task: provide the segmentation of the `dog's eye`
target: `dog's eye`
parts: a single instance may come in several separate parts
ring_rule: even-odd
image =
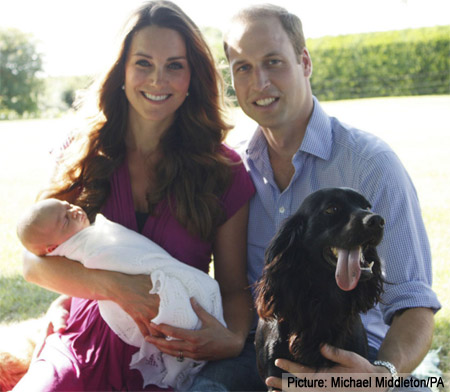
[[[325,210],[326,215],[327,214],[330,215],[336,214],[339,210],[339,208],[335,206],[331,206],[329,207]]]

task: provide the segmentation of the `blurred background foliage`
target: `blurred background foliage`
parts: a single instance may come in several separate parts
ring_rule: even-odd
[[[313,75],[311,81],[314,94],[321,100],[326,101],[372,97],[450,94],[450,26],[443,26],[385,32],[347,35],[306,40],[313,62]],[[0,119],[8,119],[38,117],[57,117],[72,108],[78,92],[88,87],[94,79],[94,75],[84,75],[57,77],[45,75],[42,71],[43,59],[32,36],[13,29],[4,30],[0,29]],[[225,80],[227,96],[234,97],[229,70],[222,46],[222,33],[212,26],[202,29]]]
[[[42,56],[36,51],[36,43],[31,35],[23,33],[15,29],[0,30],[0,116],[2,112],[13,112],[20,116],[26,113],[33,113],[38,111],[38,102],[41,91],[42,91],[43,81],[39,76],[39,72],[42,71]]]
[[[313,61],[313,75],[311,80],[313,91],[320,100],[334,100],[373,97],[448,94],[450,93],[450,25],[429,28],[413,29],[397,31],[320,38],[307,41],[307,45]]]

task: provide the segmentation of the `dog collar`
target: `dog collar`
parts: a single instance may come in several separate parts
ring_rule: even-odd
[[[376,366],[382,366],[389,370],[389,373],[390,371],[394,384],[393,382],[393,386],[399,378],[398,373],[396,368],[392,363],[388,361],[377,360],[372,363]],[[387,391],[391,391],[395,388],[391,388]]]

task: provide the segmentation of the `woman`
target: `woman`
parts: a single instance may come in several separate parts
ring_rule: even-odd
[[[200,331],[185,331],[181,339],[160,347],[163,352],[179,357],[214,360],[236,356],[241,351],[251,323],[251,296],[247,290],[245,250],[248,201],[255,191],[237,155],[222,144],[228,128],[221,116],[219,80],[210,51],[194,23],[173,2],[157,1],[144,4],[131,19],[118,57],[101,86],[99,93],[100,116],[87,134],[81,135],[69,146],[45,195],[66,200],[85,209],[91,218],[100,211],[109,219],[140,232],[159,244],[177,259],[205,271],[214,255],[215,276],[220,285],[227,328],[193,304],[203,324]],[[137,348],[126,345],[107,327],[99,314],[96,300],[107,299],[115,301],[135,320],[144,336],[161,334],[149,322],[158,312],[158,297],[150,295],[151,283],[147,276],[130,276],[108,271],[87,270],[78,263],[60,257],[38,257],[28,253],[24,256],[24,275],[27,280],[52,290],[72,296],[68,326],[64,333],[49,337],[38,359],[18,385],[19,390],[142,390],[143,381],[139,371],[129,369],[130,358]]]

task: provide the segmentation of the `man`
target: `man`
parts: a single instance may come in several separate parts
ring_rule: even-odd
[[[433,314],[441,307],[431,287],[431,259],[429,246],[414,187],[398,158],[386,144],[374,136],[346,126],[325,114],[311,90],[312,61],[306,48],[300,20],[280,7],[264,5],[251,7],[238,13],[233,19],[225,38],[224,45],[231,70],[237,98],[243,111],[259,124],[243,155],[258,192],[251,202],[248,235],[248,250],[249,280],[251,284],[258,280],[263,269],[264,250],[284,219],[293,214],[306,196],[317,189],[336,186],[347,186],[360,191],[373,205],[373,210],[385,217],[387,223],[384,240],[378,248],[380,256],[387,261],[386,277],[394,285],[386,285],[382,305],[362,316],[370,346],[370,362],[354,353],[324,347],[323,355],[338,363],[332,372],[375,373],[411,373],[422,360],[430,347],[434,327]],[[281,368],[292,373],[304,373],[310,370],[283,359],[277,363]],[[270,378],[266,384],[280,388],[282,380]],[[373,365],[375,359],[383,362]]]

